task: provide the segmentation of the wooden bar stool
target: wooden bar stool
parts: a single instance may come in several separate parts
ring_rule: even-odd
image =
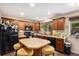
[[[55,51],[54,47],[53,47],[49,45],[46,46],[41,49],[42,54],[44,54],[46,56],[53,55],[54,57]]]
[[[34,53],[33,49],[29,49],[25,47],[21,48],[17,51],[17,56],[32,56]]]
[[[15,55],[17,55],[17,50],[18,50],[24,46],[20,43],[15,43],[17,44],[13,44],[15,45],[13,46],[15,50]]]

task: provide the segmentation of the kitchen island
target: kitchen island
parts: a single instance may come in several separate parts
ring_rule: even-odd
[[[35,50],[34,51],[34,55],[36,56],[37,55],[41,55],[41,48],[42,48],[47,45],[51,43],[49,40],[46,40],[38,38],[25,38],[27,39],[22,39],[18,41],[26,47],[27,48]]]

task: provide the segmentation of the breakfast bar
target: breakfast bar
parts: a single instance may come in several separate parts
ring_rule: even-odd
[[[34,49],[34,53],[35,51],[34,55],[38,55],[40,52],[40,49],[45,46],[51,43],[49,40],[42,39],[38,38],[31,38],[27,39],[22,39],[18,41],[23,44],[26,48],[33,49]],[[38,51],[39,53],[37,53]]]

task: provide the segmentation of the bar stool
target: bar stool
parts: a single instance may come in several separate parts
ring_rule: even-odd
[[[53,55],[54,57],[55,52],[55,48],[49,45],[46,46],[41,49],[42,54],[44,54],[46,56]]]
[[[17,56],[32,56],[34,53],[33,49],[29,49],[24,47],[22,48],[20,48],[17,52]]]
[[[16,53],[14,54],[17,55],[17,50],[18,50],[24,46],[20,43],[15,43],[17,44],[13,44],[15,45],[13,46],[15,50]]]

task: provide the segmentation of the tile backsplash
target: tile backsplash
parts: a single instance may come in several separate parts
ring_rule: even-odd
[[[66,36],[66,34],[64,30],[53,30],[52,33],[52,35],[57,36]]]

